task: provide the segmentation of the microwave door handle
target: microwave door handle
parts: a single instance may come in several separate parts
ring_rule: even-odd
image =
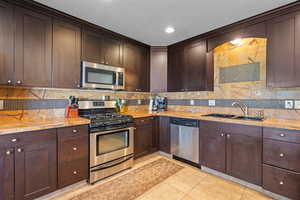
[[[117,87],[119,84],[119,72],[116,72],[116,80],[115,83]]]

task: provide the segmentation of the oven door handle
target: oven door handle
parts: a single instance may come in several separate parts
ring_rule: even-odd
[[[95,167],[91,169],[90,168],[90,172],[94,172],[106,169],[112,167],[113,167],[120,164],[125,162],[131,159],[132,157],[133,159],[133,155],[128,155],[130,156],[126,156],[120,159],[117,159],[108,163],[100,165],[100,166]]]

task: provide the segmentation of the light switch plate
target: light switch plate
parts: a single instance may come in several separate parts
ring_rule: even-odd
[[[294,108],[296,109],[300,109],[300,100],[296,100],[295,103]]]
[[[3,110],[4,108],[4,100],[0,100],[0,110]]]
[[[208,103],[209,106],[215,106],[216,103],[215,100],[209,100]]]
[[[139,98],[137,101],[138,105],[141,105],[142,103],[142,102]]]
[[[195,105],[195,102],[192,98],[190,101],[190,105],[193,105],[191,106]]]
[[[292,100],[285,100],[285,109],[293,109],[294,107],[294,101]]]

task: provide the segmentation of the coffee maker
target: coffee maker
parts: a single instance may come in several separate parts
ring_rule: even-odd
[[[152,111],[166,111],[167,109],[167,98],[165,97],[156,96],[153,100],[152,105]]]

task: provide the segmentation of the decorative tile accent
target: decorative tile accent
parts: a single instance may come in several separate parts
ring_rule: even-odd
[[[164,158],[161,158],[157,160],[145,165],[117,178],[102,184],[90,190],[76,196],[69,200],[95,200],[93,199],[102,200],[132,200],[136,198],[141,195],[154,186],[181,170],[183,167],[168,160]]]
[[[227,67],[225,67],[219,68],[220,72],[219,73],[219,83],[225,83],[242,82],[255,81],[259,81],[260,79],[260,63],[256,62],[255,63],[238,65]]]

